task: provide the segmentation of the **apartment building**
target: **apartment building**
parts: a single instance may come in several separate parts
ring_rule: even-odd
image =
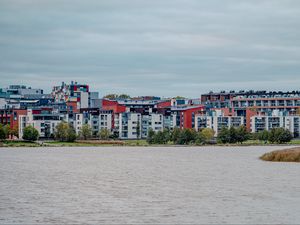
[[[51,109],[49,108],[43,108],[39,109],[28,109],[26,115],[19,115],[19,135],[20,139],[23,135],[23,132],[25,127],[30,125],[34,127],[39,133],[40,138],[48,138],[53,137],[57,124],[66,119],[65,115],[61,114],[53,113]]]
[[[251,132],[254,133],[260,132],[264,130],[270,130],[273,128],[279,128],[281,127],[286,129],[290,131],[294,136],[295,137],[299,137],[300,117],[298,116],[254,116],[252,117],[251,118]]]
[[[216,137],[220,131],[223,127],[227,128],[234,127],[239,127],[243,125],[245,125],[245,121],[244,117],[236,116],[224,116],[220,115],[216,116],[210,116],[196,115],[196,120],[195,118],[196,126],[196,130],[198,131],[204,128],[210,128],[214,130],[215,134]]]
[[[86,108],[79,111],[82,113],[76,113],[75,116],[75,121],[73,122],[76,133],[79,134],[79,133],[81,129],[84,124],[88,124],[91,128],[92,130],[92,134],[94,137],[98,136],[99,131],[102,129],[106,129],[112,132],[113,124],[113,111],[111,110],[103,110],[95,108],[94,109],[90,108]]]
[[[134,139],[141,138],[142,136],[142,117],[140,113],[137,113],[126,112],[119,114],[119,138],[122,139]]]

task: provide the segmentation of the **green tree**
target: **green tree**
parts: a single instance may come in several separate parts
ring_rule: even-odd
[[[148,131],[147,139],[147,143],[150,144],[154,144],[154,141],[155,133],[151,127]]]
[[[170,130],[168,129],[163,129],[162,136],[163,134],[163,143],[166,144],[170,141],[171,137]]]
[[[63,122],[58,123],[55,128],[54,136],[56,140],[62,141],[66,141],[68,140],[69,124],[67,122],[61,121]]]
[[[213,129],[209,128],[205,128],[201,130],[200,133],[201,133],[205,143],[207,143],[213,139],[215,133]]]
[[[11,131],[10,125],[6,124],[8,125],[3,126],[4,131],[6,139],[7,138],[9,138]]]
[[[99,132],[99,138],[102,140],[108,140],[110,136],[110,131],[107,129],[106,128],[102,128]]]
[[[26,126],[23,131],[23,137],[21,137],[25,140],[30,141],[36,141],[38,139],[39,135],[38,129],[37,131],[33,126]]]
[[[175,97],[172,98],[178,100],[185,99],[187,99],[185,97],[181,96],[177,96]]]
[[[206,139],[203,135],[201,131],[197,133],[197,135],[195,143],[197,145],[201,145],[205,144],[206,140]]]
[[[266,144],[268,140],[269,136],[269,131],[265,130],[258,132],[257,135],[258,140],[264,142]]]
[[[116,94],[108,94],[106,95],[102,98],[111,99],[109,100],[114,100],[118,98],[118,95]]]
[[[156,132],[153,138],[154,145],[155,144],[164,144],[164,140],[163,133],[162,131],[157,131],[159,132]]]
[[[276,142],[280,144],[290,142],[292,140],[293,136],[290,131],[283,128],[279,128],[275,129],[275,136]]]
[[[197,132],[193,129],[185,128],[181,131],[176,144],[184,145],[187,144],[195,143],[197,136]]]
[[[140,132],[141,134],[140,129],[140,121],[138,117],[136,128],[136,131],[137,139],[140,139]]]
[[[228,128],[224,127],[222,127],[218,134],[218,137],[217,138],[219,142],[223,143],[223,144],[231,142],[230,141],[230,134]]]
[[[13,127],[15,128],[10,129],[10,135],[17,137],[19,137],[19,134],[18,127]]]
[[[249,132],[248,132],[246,127],[245,126],[241,126],[237,128],[236,131],[236,141],[241,143],[241,144],[245,141],[249,140],[250,136]]]
[[[2,140],[6,139],[6,135],[5,130],[2,124],[0,124],[0,140]]]
[[[237,132],[236,127],[235,129],[232,125],[229,129],[229,135],[230,139],[229,143],[235,143],[238,141],[237,137],[238,139],[237,135]]]
[[[80,137],[81,137],[85,140],[89,139],[90,137],[91,139],[92,134],[92,130],[89,124],[86,124],[82,125],[82,126],[80,130]]]
[[[268,137],[268,141],[273,144],[274,143],[276,142],[276,128],[272,128],[269,132]]]
[[[117,97],[120,99],[130,99],[131,98],[130,95],[126,94],[121,94]]]
[[[71,142],[75,141],[77,136],[74,127],[68,123],[64,121],[58,123],[55,128],[54,137],[57,140],[64,142]]]
[[[182,132],[180,128],[175,127],[171,133],[171,139],[175,145],[178,141],[179,137],[181,133]]]
[[[77,137],[75,129],[71,124],[68,124],[67,134],[67,138],[66,141],[69,142],[73,142],[75,141]]]

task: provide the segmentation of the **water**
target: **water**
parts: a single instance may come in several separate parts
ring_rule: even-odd
[[[294,163],[274,163],[261,161],[258,158],[262,153],[279,148],[273,147],[206,147],[192,148],[174,147],[158,148],[118,147],[84,148],[30,148],[0,149],[0,224],[57,224],[98,223],[109,224],[156,223],[165,224],[199,223],[262,224],[287,224],[300,223],[300,164]]]

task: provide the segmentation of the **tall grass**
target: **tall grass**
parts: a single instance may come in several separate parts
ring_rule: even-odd
[[[269,153],[266,153],[259,158],[266,161],[281,162],[300,162],[300,147],[296,147],[298,148],[293,148],[291,149],[274,151]]]

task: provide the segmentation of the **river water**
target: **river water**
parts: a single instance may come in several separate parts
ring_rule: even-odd
[[[185,224],[189,223],[205,224],[209,223],[218,224],[300,224],[300,163],[280,163],[264,162],[257,158],[264,153],[281,147],[136,147],[118,147],[84,148],[73,148],[0,148],[0,224],[78,224],[82,223],[101,224],[147,224]]]

